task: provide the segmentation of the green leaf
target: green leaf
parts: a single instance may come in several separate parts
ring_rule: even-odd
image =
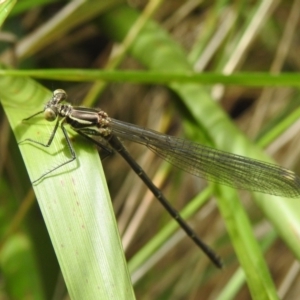
[[[16,0],[9,0],[5,1],[1,1],[0,4],[0,29],[1,27],[16,3]]]
[[[33,185],[34,190],[48,230],[70,295],[72,299],[134,299],[134,296],[116,224],[115,219],[99,157],[96,148],[78,138],[72,141],[78,158],[75,161],[64,166],[49,174]],[[0,93],[1,101],[17,140],[20,141],[29,138],[45,143],[53,129],[53,123],[49,123],[43,120],[43,114],[25,122],[21,120],[43,109],[43,105],[53,95],[49,91],[30,79],[3,77],[0,80]],[[69,159],[70,155],[62,134],[59,129],[50,148],[46,148],[24,141],[19,145],[31,179],[33,181],[46,171]]]
[[[164,70],[160,71],[110,70],[71,69],[39,69],[37,70],[0,70],[0,75],[17,76],[28,76],[41,79],[48,79],[64,81],[73,81],[78,82],[103,80],[109,82],[128,82],[150,84],[168,84],[176,82],[179,83],[196,83],[209,85],[218,83],[226,85],[258,86],[300,86],[300,73],[282,73],[277,75],[266,73],[253,72],[251,73],[238,73],[230,75],[226,75],[218,73],[203,73],[199,74],[191,71],[181,71],[177,72]]]

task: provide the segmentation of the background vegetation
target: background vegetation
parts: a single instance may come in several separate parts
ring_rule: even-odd
[[[111,117],[189,139],[223,150],[263,160],[273,160],[299,174],[299,99],[294,87],[299,85],[299,40],[298,36],[300,1],[205,1],[201,0],[151,1],[77,1],[23,0],[17,4],[13,1],[0,1],[1,39],[0,99],[2,103],[0,131],[0,233],[1,299],[99,299],[132,299],[151,299],[297,299],[299,292],[300,216],[300,199],[289,199],[245,192],[210,184],[173,168],[142,147],[126,143],[127,147],[176,208],[180,210],[203,239],[222,257],[224,268],[218,271],[180,230],[118,155],[103,160],[105,178],[96,149],[70,132],[79,159],[76,163],[56,172],[32,187],[27,172],[32,180],[66,159],[69,154],[60,135],[56,137],[53,148],[44,150],[25,143],[16,143],[29,137],[46,141],[54,125],[39,119],[23,124],[22,119],[40,110],[55,88],[65,88],[72,104],[99,107],[107,111]],[[109,193],[114,206],[111,210]],[[236,76],[223,78],[222,74]]]

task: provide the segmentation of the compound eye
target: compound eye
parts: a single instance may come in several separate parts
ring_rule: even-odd
[[[59,97],[60,99],[60,101],[67,99],[67,93],[62,89],[56,89],[55,91],[54,89],[53,96],[55,97]]]
[[[53,109],[49,108],[47,108],[46,110],[45,108],[44,115],[44,116],[47,121],[51,121],[51,122],[55,120],[57,118],[57,114]]]

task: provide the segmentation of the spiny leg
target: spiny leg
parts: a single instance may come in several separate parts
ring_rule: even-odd
[[[39,178],[35,179],[32,183],[35,183],[40,180],[47,175],[58,169],[63,166],[75,160],[76,158],[76,154],[64,125],[65,123],[65,119],[63,119],[60,123],[59,119],[58,119],[52,132],[47,144],[44,144],[39,142],[32,139],[26,139],[20,142],[19,143],[19,144],[25,141],[29,141],[40,145],[45,147],[49,147],[52,143],[55,135],[56,134],[59,123],[65,138],[69,150],[71,154],[71,158],[63,163],[57,166],[42,174]]]
[[[45,144],[35,140],[28,138],[17,143],[20,144],[24,142],[27,141],[40,145],[44,147],[49,147],[51,145],[55,135],[58,127],[59,125],[59,119],[57,119],[55,126],[53,130],[47,143]],[[27,120],[34,116],[36,115],[34,115],[26,119],[23,120]]]
[[[103,152],[102,152],[99,151],[99,154],[105,153],[104,154],[105,156],[103,157],[100,155],[101,159],[102,160],[108,157],[114,153],[113,150],[107,147],[100,142],[92,138],[85,133],[80,130],[75,131],[89,141],[97,145]]]

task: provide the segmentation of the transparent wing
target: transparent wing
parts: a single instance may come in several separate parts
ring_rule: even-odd
[[[146,146],[165,160],[187,172],[210,181],[226,185],[234,188],[260,192],[277,196],[292,197],[300,197],[300,179],[294,172],[276,165],[256,160],[222,151],[183,139],[163,134],[131,124],[113,119],[111,119],[110,127],[115,135],[123,139],[129,140]]]

